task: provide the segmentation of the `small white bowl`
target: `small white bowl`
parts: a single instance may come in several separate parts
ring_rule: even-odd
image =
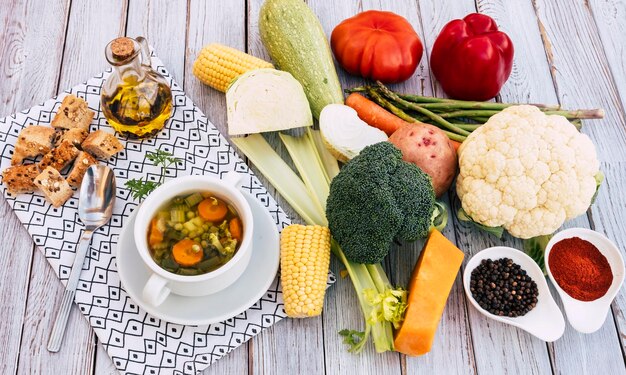
[[[544,341],[549,342],[555,341],[563,335],[565,328],[565,322],[562,314],[550,293],[545,277],[536,263],[522,251],[509,247],[499,246],[485,249],[474,255],[466,265],[463,277],[464,288],[468,299],[476,309],[484,315],[494,320],[515,326],[524,330]],[[480,263],[484,259],[496,260],[501,258],[508,258],[518,265],[536,282],[538,290],[538,300],[536,306],[525,315],[517,317],[507,317],[495,315],[482,308],[474,298],[470,289],[471,273]]]
[[[152,275],[145,285],[143,291],[143,298],[153,306],[157,306],[164,302],[170,293],[192,297],[202,296],[219,292],[235,282],[247,268],[251,256],[253,227],[253,219],[250,205],[237,187],[242,175],[235,172],[230,172],[221,179],[213,176],[197,175],[180,177],[168,181],[153,191],[144,201],[139,208],[136,217],[134,227],[134,239],[140,255],[147,267],[151,269]],[[169,272],[155,262],[150,252],[147,239],[148,227],[154,215],[163,204],[176,196],[198,191],[207,191],[233,205],[241,220],[243,227],[242,241],[236,253],[228,262],[217,269],[203,274],[191,276],[180,275]]]
[[[555,234],[546,247],[545,254],[545,262],[548,275],[560,296],[568,319],[573,328],[582,333],[592,333],[598,330],[604,324],[610,305],[617,294],[624,281],[624,260],[618,248],[614,243],[601,233],[585,228],[571,228],[562,231]],[[550,270],[549,259],[550,252],[554,244],[564,239],[574,237],[578,237],[591,243],[606,257],[613,274],[613,281],[606,294],[598,299],[591,301],[582,301],[575,299],[567,294],[559,285],[554,278]]]

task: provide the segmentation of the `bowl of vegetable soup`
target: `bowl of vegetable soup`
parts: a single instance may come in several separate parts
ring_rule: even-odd
[[[160,305],[170,293],[186,296],[201,296],[211,294],[222,290],[230,285],[242,275],[250,260],[253,220],[250,206],[236,186],[240,178],[239,174],[231,171],[224,179],[208,176],[188,176],[171,180],[159,187],[147,197],[138,210],[133,233],[136,245],[143,261],[152,273],[143,290],[142,294],[145,301],[154,306]]]

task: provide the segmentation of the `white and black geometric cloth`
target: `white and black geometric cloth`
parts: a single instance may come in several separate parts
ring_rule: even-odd
[[[264,297],[243,313],[229,320],[208,326],[183,326],[162,321],[146,313],[131,300],[122,287],[116,270],[115,247],[122,228],[137,207],[124,185],[127,180],[137,178],[159,179],[160,169],[145,160],[146,152],[160,149],[172,153],[183,161],[167,171],[167,179],[188,175],[212,175],[221,176],[232,170],[248,176],[242,180],[242,187],[261,202],[272,216],[279,230],[290,223],[287,216],[215,127],[172,79],[158,58],[152,57],[153,67],[167,79],[172,89],[174,104],[173,116],[157,136],[146,140],[122,139],[126,149],[105,163],[113,169],[117,180],[116,204],[111,222],[94,234],[76,294],[76,302],[80,310],[88,320],[118,370],[125,374],[193,374],[204,369],[266,328],[284,318],[281,288],[277,277]],[[59,209],[49,205],[40,193],[9,196],[0,183],[0,190],[64,285],[68,279],[76,248],[83,226],[78,217],[78,193]],[[17,137],[22,128],[31,124],[49,125],[61,102],[64,94],[25,111],[0,119],[0,170],[8,168]],[[110,128],[100,109],[100,89],[110,70],[66,91],[86,100],[90,108],[97,112],[90,129]],[[331,273],[328,282],[335,281]]]

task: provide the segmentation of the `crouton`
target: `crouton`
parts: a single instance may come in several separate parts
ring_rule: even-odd
[[[97,164],[97,160],[87,152],[81,151],[78,155],[70,172],[68,175],[67,180],[70,186],[77,188],[80,187],[84,176],[88,168],[92,165]]]
[[[89,109],[86,101],[73,95],[67,95],[63,100],[61,105],[50,125],[55,128],[66,129],[73,129],[77,128],[88,131],[91,122],[95,114],[95,112]]]
[[[36,164],[31,164],[27,165],[21,165],[9,167],[2,172],[2,180],[10,194],[14,195],[22,193],[27,193],[34,192],[37,188],[34,182],[35,178],[39,175],[40,171]]]
[[[81,145],[82,149],[88,152],[97,158],[108,159],[125,148],[120,141],[112,134],[102,130],[98,130],[90,134]]]
[[[73,191],[66,180],[63,177],[57,170],[51,167],[46,167],[35,179],[35,184],[44,195],[47,201],[55,207],[59,207],[65,203],[73,195]]]
[[[39,164],[40,169],[44,169],[50,166],[59,171],[61,171],[67,166],[76,158],[80,151],[69,141],[63,141],[60,145],[52,150],[44,156]]]
[[[19,133],[17,141],[14,148],[14,152],[12,158],[12,165],[17,165],[22,163],[24,159],[41,155],[48,153],[52,147],[52,140],[54,133],[54,129],[49,127],[36,125],[32,125],[27,127],[26,127]]]
[[[55,146],[59,146],[63,141],[68,141],[78,147],[85,140],[89,133],[89,132],[84,130],[80,128],[76,128],[72,129],[66,130],[61,129],[57,129],[57,132],[55,142]]]

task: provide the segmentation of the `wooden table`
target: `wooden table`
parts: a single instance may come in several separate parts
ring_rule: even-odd
[[[583,131],[593,137],[607,178],[594,205],[587,214],[570,222],[566,226],[590,227],[608,234],[622,250],[626,249],[626,55],[626,0],[367,0],[353,1],[307,0],[328,34],[338,22],[364,9],[387,9],[407,17],[421,37],[427,50],[415,75],[396,89],[441,97],[442,91],[430,75],[428,57],[436,35],[447,21],[478,10],[495,18],[515,44],[515,66],[498,99],[506,102],[557,103],[569,108],[605,108],[606,119],[586,123]],[[257,17],[262,1],[144,0],[121,1],[50,0],[44,1],[0,0],[0,116],[5,116],[43,101],[105,69],[104,47],[109,40],[121,35],[146,37],[184,90],[220,129],[225,129],[225,102],[222,94],[202,85],[191,73],[192,63],[203,45],[216,41],[268,58],[258,36]],[[466,302],[459,276],[449,299],[432,352],[421,358],[409,358],[392,352],[377,356],[371,347],[359,356],[348,354],[336,332],[343,328],[361,328],[362,320],[350,281],[341,279],[328,291],[323,317],[301,320],[285,320],[255,338],[209,368],[206,373],[383,374],[443,373],[518,374],[577,373],[614,374],[625,373],[624,354],[626,335],[626,293],[619,294],[602,329],[591,335],[581,335],[568,326],[563,338],[549,345],[518,329],[486,319]],[[112,362],[99,344],[86,319],[74,310],[62,350],[56,354],[48,353],[46,345],[62,289],[60,283],[2,197],[0,201],[0,338],[0,373],[114,374]],[[469,255],[502,242],[459,224],[454,220],[444,233]],[[394,250],[385,263],[393,282],[406,284],[421,247],[422,242]],[[356,85],[362,81],[339,71],[344,88]],[[521,242],[508,238],[503,243],[520,248]],[[447,199],[456,210],[459,201],[451,194]],[[341,266],[334,260],[331,268],[337,272]]]

